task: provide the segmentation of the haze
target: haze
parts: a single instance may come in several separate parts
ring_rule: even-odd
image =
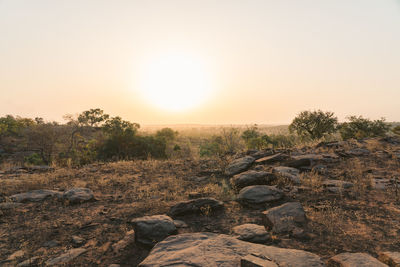
[[[299,111],[317,109],[334,111],[342,121],[348,115],[361,115],[373,119],[384,117],[389,121],[400,121],[400,2],[393,0],[316,0],[236,1],[232,0],[202,1],[175,0],[145,1],[42,1],[0,0],[0,115],[10,114],[61,121],[63,115],[98,107],[113,115],[120,115],[125,119],[143,124],[199,123],[212,124],[288,123]],[[207,94],[192,94],[186,98],[172,97],[171,108],[187,98],[192,100],[194,105],[182,105],[183,109],[163,109],[152,96],[146,98],[141,86],[142,72],[152,60],[167,57],[172,54],[191,59],[202,66],[189,74],[182,73],[182,77],[199,77],[200,82],[207,75]],[[194,78],[179,84],[196,90],[203,90]],[[160,70],[146,79],[157,80]],[[156,90],[173,90],[174,86],[170,86]],[[175,67],[174,59],[167,61]]]

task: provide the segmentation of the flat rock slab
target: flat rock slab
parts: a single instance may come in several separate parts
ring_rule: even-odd
[[[90,189],[86,188],[72,188],[64,193],[63,195],[63,199],[67,200],[71,203],[75,204],[76,203],[80,203],[89,201],[94,200],[94,196],[92,191]]]
[[[69,250],[68,251],[58,257],[46,261],[46,266],[62,265],[68,263],[79,256],[87,251],[87,249],[81,248],[77,248]]]
[[[233,227],[232,231],[234,236],[235,236],[240,240],[246,241],[254,243],[264,243],[270,240],[271,239],[270,234],[266,231],[265,227],[261,225],[251,224],[245,224]]]
[[[249,155],[256,159],[256,160],[264,157],[270,156],[274,154],[274,151],[272,150],[259,150],[261,151],[256,151],[250,154]]]
[[[270,185],[272,181],[274,181],[276,177],[272,172],[258,171],[250,170],[245,172],[238,174],[231,178],[231,183],[235,189],[239,190],[247,186],[256,185]]]
[[[170,235],[176,233],[177,230],[173,220],[169,216],[163,215],[155,215],[153,216],[146,216],[139,218],[133,219],[132,222],[134,227],[135,235],[135,241],[140,244],[148,246],[154,246],[156,243],[161,241]]]
[[[400,267],[400,252],[390,252],[386,251],[388,252],[381,252],[378,259],[382,262],[386,264],[391,267]]]
[[[299,184],[301,183],[300,178],[300,172],[298,169],[291,167],[282,166],[278,166],[273,168],[272,172],[283,177],[284,178],[288,180],[294,184]]]
[[[169,237],[155,246],[151,251],[149,255],[139,266],[144,267],[179,266],[214,267],[223,267],[240,266],[241,259],[251,254],[259,255],[268,258],[279,266],[292,267],[320,267],[325,266],[319,256],[305,251],[292,249],[286,249],[245,242],[230,236],[210,233],[188,233]]]
[[[253,255],[247,255],[246,257],[242,258],[240,263],[240,267],[279,267],[277,264],[270,260],[269,259]]]
[[[250,156],[246,156],[235,160],[229,164],[225,171],[225,174],[229,176],[231,176],[242,172],[247,170],[253,163],[255,160],[256,159]]]
[[[387,267],[387,265],[382,263],[368,254],[364,253],[341,253],[329,259],[328,264],[328,266],[333,267]]]
[[[307,219],[304,210],[302,206],[299,202],[289,202],[277,207],[275,207],[263,212],[264,218],[265,227],[271,230],[276,233],[281,233],[292,232],[300,228],[305,227],[307,223]]]
[[[256,163],[261,164],[270,164],[278,162],[282,162],[288,159],[289,157],[289,156],[283,153],[279,153],[277,154],[261,158],[257,160],[256,159]]]
[[[260,185],[256,185],[252,186],[248,186],[240,190],[239,194],[237,198],[238,202],[246,206],[257,208],[261,207],[260,206],[269,202],[273,202],[283,198],[284,195],[282,191],[278,189],[274,186]]]
[[[213,198],[199,198],[188,201],[180,202],[170,208],[169,214],[172,216],[176,216],[188,214],[199,213],[209,213],[214,212],[214,211],[223,209],[224,205],[223,202],[217,200]]]
[[[22,203],[23,202],[39,202],[44,200],[48,198],[54,197],[61,198],[62,196],[62,192],[51,190],[44,189],[40,189],[38,190],[34,190],[29,192],[17,194],[10,196],[11,200]]]

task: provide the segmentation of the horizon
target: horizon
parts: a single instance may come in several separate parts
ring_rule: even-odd
[[[2,96],[0,100],[0,117],[8,114],[26,117],[42,117],[48,120],[61,122],[64,114],[77,114],[87,109],[100,106],[106,112],[143,125],[249,125],[253,124],[286,125],[302,110],[333,111],[341,121],[352,115],[375,119],[383,117],[389,122],[400,122],[400,49],[400,0],[372,1],[270,1],[188,1],[175,0],[165,1],[120,1],[112,3],[105,1],[52,1],[2,0],[0,4],[0,85]]]

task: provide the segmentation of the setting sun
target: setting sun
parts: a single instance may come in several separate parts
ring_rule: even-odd
[[[152,60],[144,67],[140,87],[141,92],[149,103],[161,109],[172,111],[180,111],[193,108],[204,102],[211,92],[211,80],[204,65],[201,61],[182,54],[170,54]]]

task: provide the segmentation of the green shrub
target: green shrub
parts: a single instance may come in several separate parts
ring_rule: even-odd
[[[396,134],[396,135],[400,135],[400,125],[395,127],[392,129],[392,132]]]
[[[315,111],[304,111],[297,115],[292,122],[289,127],[290,133],[296,132],[300,137],[304,138],[308,138],[312,140],[320,139],[326,135],[331,134],[335,132],[338,121],[337,117],[335,117],[333,112],[324,112],[320,110]]]
[[[24,158],[24,162],[28,164],[35,165],[44,165],[44,162],[41,156],[37,153],[34,153]]]
[[[339,125],[339,130],[341,137],[345,140],[352,138],[360,139],[370,137],[384,136],[390,129],[390,125],[386,123],[384,118],[377,120],[372,121],[369,119],[361,117],[363,116],[356,117],[358,116],[348,116],[349,122],[345,122]]]

